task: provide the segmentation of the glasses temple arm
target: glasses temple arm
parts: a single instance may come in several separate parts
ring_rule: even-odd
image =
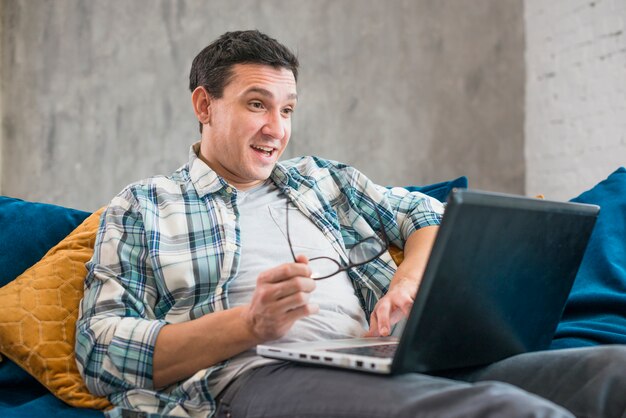
[[[286,221],[286,226],[287,238],[289,246],[290,251],[294,262],[297,262],[295,254],[293,250],[292,243],[290,238],[289,225],[289,215],[288,217],[289,209],[289,201],[287,200],[285,208],[286,209],[285,213]]]

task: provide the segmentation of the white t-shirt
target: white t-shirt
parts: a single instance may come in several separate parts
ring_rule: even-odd
[[[229,284],[228,291],[229,305],[233,307],[248,304],[251,300],[259,273],[285,263],[293,262],[287,238],[285,211],[289,208],[289,234],[295,255],[303,254],[310,258],[318,256],[334,257],[339,262],[339,257],[329,241],[311,220],[290,202],[286,205],[287,197],[280,193],[275,184],[268,179],[263,185],[245,192],[238,191],[239,222],[241,243],[241,254],[237,277]],[[296,342],[357,337],[362,336],[368,327],[366,317],[346,271],[329,278],[316,281],[316,288],[311,294],[310,303],[318,304],[320,308],[319,313],[298,320],[279,342]],[[210,376],[209,383],[211,392],[215,396],[233,379],[245,370],[274,362],[273,360],[257,356],[255,350],[250,350],[233,357],[225,367]]]

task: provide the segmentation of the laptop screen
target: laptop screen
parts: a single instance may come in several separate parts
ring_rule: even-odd
[[[490,363],[515,354],[547,348],[552,338],[583,256],[599,210],[598,206],[558,202],[467,190],[455,190],[451,195],[415,304],[405,327],[391,372],[443,370]]]

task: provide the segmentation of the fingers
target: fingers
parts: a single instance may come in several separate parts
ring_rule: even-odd
[[[308,259],[304,256],[298,256],[295,263],[287,263],[262,273],[257,277],[257,286],[253,294],[252,299],[245,316],[250,329],[261,341],[265,341],[280,338],[289,330],[295,321],[301,318],[319,312],[319,306],[309,303],[310,294],[316,287],[315,281],[310,278],[311,273],[308,263]]]
[[[399,297],[397,302],[397,306],[401,311],[404,316],[404,317],[408,317],[412,308],[413,303],[414,299],[408,295],[407,296],[406,294]]]
[[[390,335],[391,327],[404,318],[408,317],[413,304],[413,299],[411,295],[404,292],[392,291],[379,300],[370,319],[370,331],[364,336],[368,337],[373,336],[386,336]]]
[[[315,282],[311,279],[295,278],[288,282],[284,282],[267,286],[258,290],[260,302],[272,306],[268,309],[282,313],[292,310],[304,305],[308,304],[311,292],[315,289]]]
[[[261,302],[268,304],[276,302],[281,302],[276,308],[293,309],[308,302],[308,295],[316,288],[316,284],[314,280],[310,278],[310,269],[307,264],[308,260],[305,256],[298,256],[300,263],[288,263],[267,271],[260,274],[257,280],[257,288],[256,293]]]
[[[377,324],[379,336],[388,336],[390,332],[390,322],[391,304],[388,298],[384,298],[379,301],[376,307],[376,313],[378,325]]]
[[[308,264],[309,260],[305,255],[297,255],[296,258],[296,262],[299,263]]]
[[[370,326],[369,331],[363,336],[366,337],[376,337],[380,336],[379,332],[378,331],[378,324],[376,315],[376,311],[374,311],[371,316],[370,319]]]
[[[261,302],[266,303],[272,303],[292,296],[299,293],[306,295],[310,294],[316,287],[316,283],[313,279],[305,277],[292,277],[292,278],[284,280],[280,282],[263,283],[259,280],[256,291],[257,295]]]
[[[287,311],[286,316],[287,321],[294,322],[299,319],[303,317],[315,314],[319,312],[319,305],[315,304],[306,304],[306,305]]]
[[[390,323],[392,327],[394,326],[403,319],[409,317],[400,310],[396,310],[391,313],[390,319]]]
[[[311,270],[308,264],[308,259],[303,256],[297,256],[295,260],[303,260],[296,263],[287,263],[263,272],[259,275],[257,280],[258,284],[267,283],[276,283],[295,277],[311,277]]]

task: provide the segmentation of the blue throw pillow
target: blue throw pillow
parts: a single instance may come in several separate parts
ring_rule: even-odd
[[[0,196],[0,287],[10,282],[43,257],[47,251],[63,239],[83,221],[90,213],[54,205],[28,202],[10,197]]]
[[[626,169],[621,167],[593,188],[571,201],[596,204],[601,207],[600,213],[567,303],[563,317],[557,329],[552,348],[563,348],[605,344],[626,344]]]
[[[442,202],[445,202],[450,192],[454,188],[468,188],[468,180],[466,176],[462,176],[453,180],[422,186],[405,186],[406,190],[420,192],[435,198]]]

